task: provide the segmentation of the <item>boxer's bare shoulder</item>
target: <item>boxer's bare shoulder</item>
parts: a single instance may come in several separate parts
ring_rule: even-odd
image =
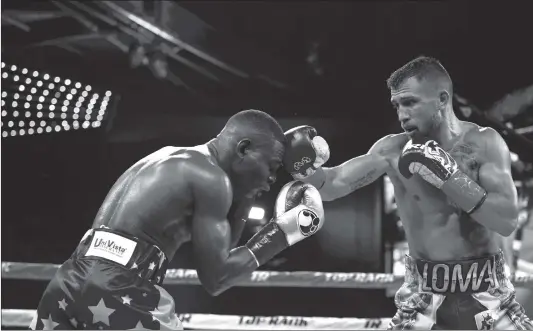
[[[226,194],[228,189],[227,175],[211,158],[205,145],[191,148],[165,147],[155,152],[142,159],[127,170],[113,186],[101,207],[96,218],[94,226],[104,225],[116,230],[138,237],[158,245],[170,259],[181,245],[191,239],[192,223],[195,201],[198,196],[195,192],[204,189],[218,190],[221,195]]]
[[[372,147],[370,151],[372,153],[376,153],[390,159],[398,155],[409,139],[409,136],[405,133],[401,133],[397,134],[390,134],[378,140]]]

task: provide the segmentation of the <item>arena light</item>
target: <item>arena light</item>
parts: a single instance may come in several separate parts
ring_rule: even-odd
[[[4,62],[1,63],[1,68],[4,68],[6,66]]]
[[[12,136],[16,136],[54,132],[73,129],[89,129],[101,127],[106,117],[106,108],[111,102],[112,92],[108,90],[100,91],[97,88],[57,76],[52,76],[47,73],[40,73],[36,70],[4,64],[4,67],[11,68],[9,72],[3,71],[2,75],[7,91],[2,91],[2,126],[9,126],[12,131]],[[5,131],[2,137],[9,136],[11,131]],[[17,91],[10,95],[9,91]]]
[[[263,219],[265,214],[265,210],[263,208],[257,207],[251,207],[248,217],[250,219],[254,219],[259,220]]]

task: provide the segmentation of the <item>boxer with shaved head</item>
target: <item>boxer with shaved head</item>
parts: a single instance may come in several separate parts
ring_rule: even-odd
[[[316,233],[323,226],[323,210],[320,195],[312,185],[294,180],[283,187],[276,201],[274,217],[243,246],[236,247],[242,232],[248,207],[261,192],[268,191],[276,179],[276,173],[282,162],[285,146],[285,136],[278,122],[268,114],[257,110],[246,110],[232,116],[218,136],[205,144],[193,147],[165,147],[135,163],[113,185],[96,216],[93,226],[85,235],[72,255],[60,268],[47,287],[38,307],[31,329],[108,329],[115,330],[138,329],[183,329],[174,309],[174,299],[161,287],[169,261],[184,243],[191,241],[200,282],[210,294],[217,295],[231,287],[284,249]],[[236,214],[230,212],[231,206],[238,206]]]

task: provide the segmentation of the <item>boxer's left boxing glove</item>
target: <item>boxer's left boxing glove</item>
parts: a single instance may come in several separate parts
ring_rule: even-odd
[[[276,200],[274,215],[273,219],[255,234],[245,245],[253,254],[259,267],[288,247],[312,235],[322,228],[324,221],[324,213],[321,196],[317,189],[312,185],[298,181],[292,181],[285,185],[281,190]]]
[[[424,180],[437,188],[442,190],[456,204],[469,214],[475,211],[485,200],[487,192],[460,170],[456,162],[451,155],[439,146],[437,142],[430,140],[424,143],[414,143],[410,141],[406,144],[398,161],[398,168],[401,174],[406,178],[411,178],[413,174],[417,174]],[[469,185],[464,185],[464,183],[469,183]]]
[[[317,135],[316,129],[306,125],[293,128],[285,132],[286,141],[287,143],[283,161],[284,166],[287,172],[296,180],[302,180],[311,175],[330,158],[330,153],[329,147],[325,139]]]

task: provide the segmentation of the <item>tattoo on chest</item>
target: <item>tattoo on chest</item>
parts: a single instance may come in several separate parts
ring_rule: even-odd
[[[354,180],[350,185],[350,189],[353,191],[358,189],[372,182],[373,178],[377,171],[378,170],[374,169],[372,170],[371,170],[362,177],[359,177]]]
[[[471,178],[475,181],[479,180],[478,179],[478,175],[480,164],[477,158],[478,157],[477,152],[479,150],[479,146],[471,143],[466,143],[462,142],[455,145],[449,152],[458,164],[460,169],[464,172]]]

